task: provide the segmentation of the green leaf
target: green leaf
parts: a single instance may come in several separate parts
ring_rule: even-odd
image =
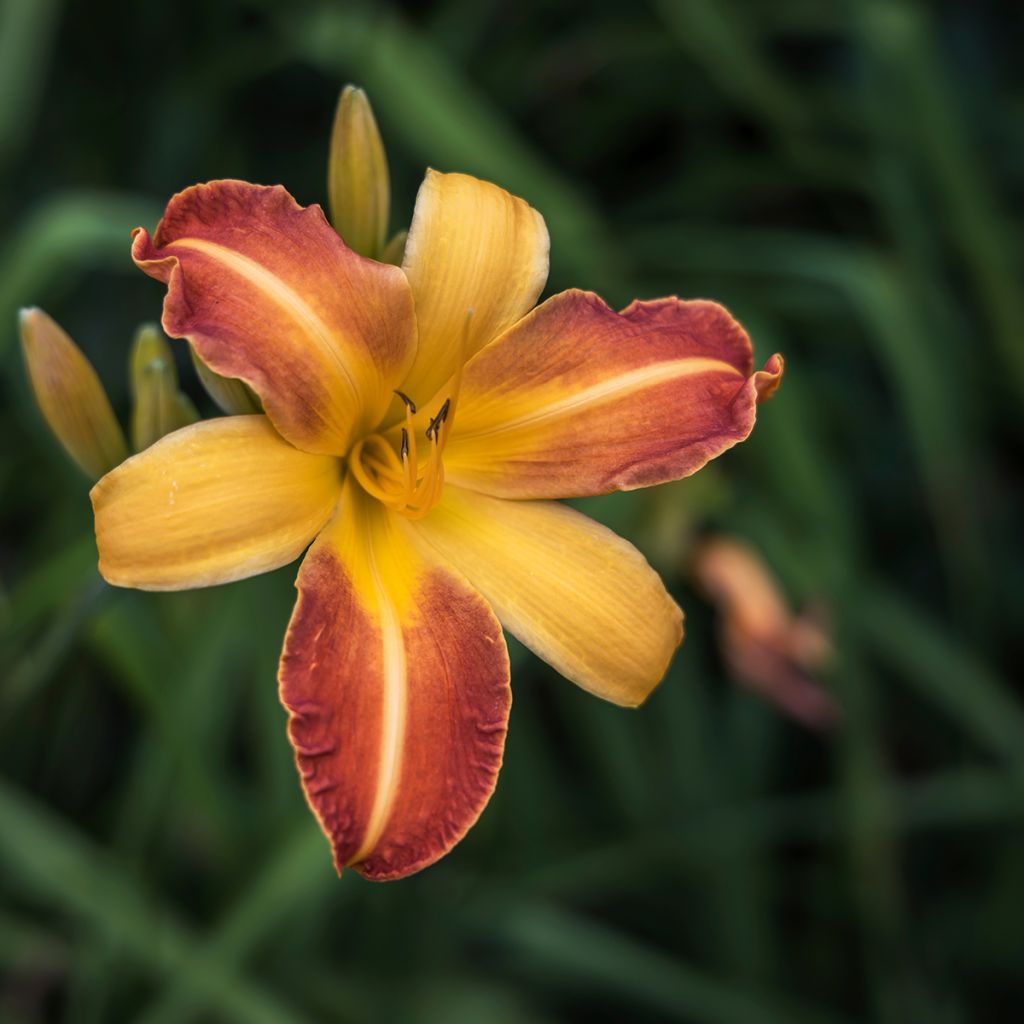
[[[187,970],[202,992],[206,1003],[238,1021],[259,1024],[284,1024],[302,1019],[257,985],[197,955],[197,940],[190,930],[149,894],[118,863],[97,850],[93,844],[8,784],[0,782],[0,860],[7,875],[16,880],[23,893],[62,913],[81,919],[100,935],[118,942],[127,957],[155,977],[175,977]]]

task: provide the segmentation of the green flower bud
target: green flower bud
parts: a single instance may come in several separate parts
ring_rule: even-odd
[[[117,421],[106,393],[94,369],[82,352],[56,322],[40,309],[28,308],[20,311],[20,335],[28,376],[39,407],[48,426],[68,454],[85,473],[95,480],[123,461],[128,455],[124,434]]]
[[[384,248],[389,220],[390,186],[387,161],[381,137],[368,99],[361,89],[348,85],[342,90],[336,110],[331,138],[328,171],[328,194],[332,223],[348,246],[362,255],[378,259]]]

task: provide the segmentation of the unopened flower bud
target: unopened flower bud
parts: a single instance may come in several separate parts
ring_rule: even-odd
[[[20,312],[20,334],[25,361],[32,388],[47,425],[76,464],[93,479],[97,479],[124,460],[128,454],[124,435],[117,421],[106,393],[93,367],[82,352],[52,318],[38,308],[27,308]]]
[[[190,348],[192,361],[198,377],[204,388],[221,410],[230,415],[258,414],[262,412],[262,406],[257,396],[243,381],[223,376],[215,372],[199,357],[194,348]]]
[[[379,257],[381,262],[391,264],[397,266],[401,266],[404,258],[405,249],[408,236],[408,231],[403,230],[395,233],[383,248]]]
[[[379,258],[384,250],[389,217],[390,186],[387,162],[382,140],[369,102],[363,90],[350,85],[343,89],[336,110],[331,138],[328,169],[328,193],[332,223],[348,246],[364,256]]]
[[[148,324],[138,329],[132,349],[130,375],[134,403],[132,417],[132,443],[136,451],[142,451],[166,435],[197,420],[198,415],[191,401],[179,391],[177,371],[169,344],[157,327]]]

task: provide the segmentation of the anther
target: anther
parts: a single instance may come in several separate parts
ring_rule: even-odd
[[[417,411],[416,405],[406,394],[399,390],[395,389],[393,393],[402,400],[411,414],[415,415]]]
[[[450,398],[447,398],[442,405],[436,416],[432,418],[428,427],[425,432],[428,439],[437,440],[440,426],[444,423],[448,416],[451,404]]]

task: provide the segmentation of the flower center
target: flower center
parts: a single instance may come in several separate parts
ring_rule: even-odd
[[[374,433],[358,441],[349,452],[348,466],[364,490],[394,511],[412,519],[422,518],[437,504],[442,494],[444,482],[443,452],[452,428],[466,360],[469,354],[469,330],[474,310],[468,309],[463,326],[457,369],[449,384],[448,395],[423,431],[423,440],[417,443],[416,404],[402,391],[394,391],[405,405],[405,423],[397,435],[393,429],[386,434]]]
[[[450,432],[461,373],[460,369],[451,395],[444,401],[423,432],[423,440],[418,442],[414,419],[417,409],[412,400],[399,390],[395,392],[406,406],[405,424],[393,442],[384,434],[376,433],[363,438],[354,445],[348,457],[349,468],[365,491],[394,511],[413,519],[423,518],[436,504],[442,495],[444,481],[443,452]]]

